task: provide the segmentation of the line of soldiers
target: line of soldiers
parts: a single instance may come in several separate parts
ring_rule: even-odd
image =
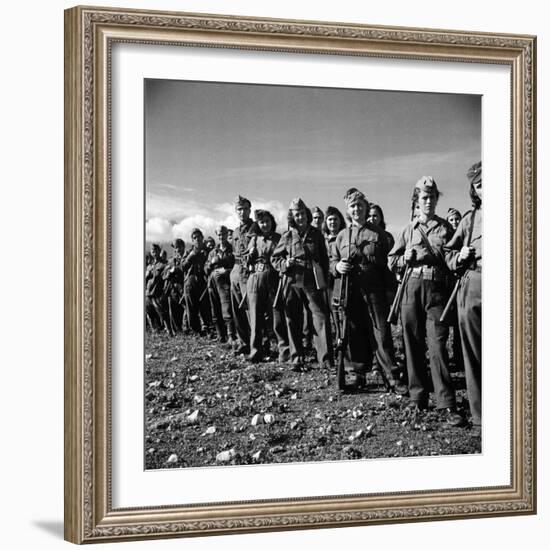
[[[295,370],[302,370],[309,340],[313,342],[318,364],[332,371],[336,348],[352,388],[363,388],[374,361],[389,389],[408,396],[417,413],[427,408],[429,393],[433,388],[436,407],[443,410],[447,422],[454,426],[464,425],[464,418],[457,411],[447,349],[449,327],[453,327],[454,361],[463,361],[473,426],[481,425],[481,277],[482,255],[481,161],[467,171],[473,209],[461,217],[459,212],[450,208],[446,220],[435,214],[440,192],[433,178],[425,175],[414,186],[411,203],[411,220],[395,238],[385,230],[383,210],[354,187],[344,195],[348,225],[339,209],[330,205],[324,214],[320,208],[309,209],[301,198],[292,200],[289,206],[287,231],[278,234],[276,222],[270,211],[256,210],[252,221],[250,200],[239,196],[234,204],[240,225],[231,232],[223,224],[216,229],[217,242],[206,243],[199,227],[191,231],[191,248],[186,251],[183,239],[173,241],[174,255],[170,260],[163,259],[160,245],[152,245],[146,272],[146,313],[148,327],[173,334],[180,331],[206,335],[215,331],[220,342],[228,342],[238,354],[247,354],[249,361],[259,362],[269,353],[270,341],[275,340],[279,363],[290,362]],[[406,363],[406,385],[402,383],[396,363],[390,321],[401,321]],[[457,315],[447,314],[456,303]],[[345,308],[341,304],[345,286]]]

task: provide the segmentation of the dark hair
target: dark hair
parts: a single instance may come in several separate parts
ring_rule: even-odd
[[[381,219],[379,226],[380,228],[384,230],[386,229],[386,225],[383,211],[381,207],[377,204],[371,203],[369,205],[369,212],[372,208],[373,209],[377,210]],[[367,216],[368,218],[368,214],[367,212]]]
[[[271,231],[275,233],[277,225],[274,216],[269,211],[259,209],[254,212],[255,221],[250,228],[249,232],[257,234],[262,234],[258,224],[258,221],[262,218],[268,217],[271,222]]]
[[[333,206],[329,206],[326,210],[324,220],[322,225],[322,229],[323,233],[328,235],[329,231],[327,226],[326,221],[329,216],[335,216],[338,218],[340,225],[339,230],[343,230],[346,226],[346,222],[340,210]]]
[[[477,208],[476,209],[480,207],[482,203],[482,199],[478,196],[473,183],[470,183],[470,188],[469,192],[473,208]]]
[[[287,218],[288,223],[288,227],[296,228],[296,223],[295,225],[293,214],[293,210],[289,208]],[[312,221],[312,214],[310,209],[306,206],[305,205],[306,217],[306,225],[310,225]]]

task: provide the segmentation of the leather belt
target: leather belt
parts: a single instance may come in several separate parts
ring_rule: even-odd
[[[424,280],[443,281],[446,279],[445,274],[442,269],[435,266],[419,266],[413,267],[411,273],[411,277],[416,278],[423,278]]]

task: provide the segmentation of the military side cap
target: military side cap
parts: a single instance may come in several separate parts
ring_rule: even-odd
[[[415,187],[420,190],[427,192],[437,192],[438,190],[436,182],[432,176],[423,176],[416,182]]]
[[[228,228],[224,225],[219,225],[216,229],[216,234],[227,234],[228,232]]]
[[[172,248],[185,247],[185,243],[181,238],[177,238],[171,243]]]
[[[201,230],[198,228],[196,227],[191,230],[191,237],[192,237],[196,234],[200,234],[202,236],[203,234]]]
[[[250,207],[251,206],[251,202],[246,198],[239,195],[238,195],[234,201],[234,203],[235,207],[240,206],[246,206]]]
[[[448,208],[447,217],[448,218],[454,215],[458,215],[460,218],[461,216],[460,212],[456,209],[452,207]]]
[[[481,161],[479,161],[472,165],[469,169],[467,173],[467,178],[470,180],[471,184],[475,184],[480,182],[482,178],[482,165]]]
[[[344,198],[345,203],[348,207],[352,204],[359,201],[363,201],[364,203],[368,205],[368,201],[365,196],[361,191],[355,189],[354,191],[349,190],[346,194]]]
[[[290,202],[289,209],[292,210],[305,210],[306,206],[304,202],[301,198],[295,198]]]
[[[156,243],[152,243],[151,245],[151,249],[160,250],[161,250],[161,248],[160,244]]]

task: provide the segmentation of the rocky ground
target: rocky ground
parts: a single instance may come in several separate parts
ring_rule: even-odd
[[[145,469],[193,467],[234,464],[274,463],[480,453],[481,436],[467,427],[449,428],[433,406],[419,417],[410,410],[407,398],[387,393],[375,372],[369,376],[367,389],[358,393],[342,393],[337,389],[336,375],[311,361],[306,372],[293,372],[289,366],[270,361],[252,365],[241,356],[236,357],[227,346],[202,337],[178,335],[174,339],[162,334],[147,334],[145,350]],[[467,409],[463,373],[455,372],[458,406]]]

